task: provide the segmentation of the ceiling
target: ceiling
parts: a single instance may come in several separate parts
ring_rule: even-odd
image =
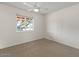
[[[79,4],[78,2],[37,2],[40,8],[41,9],[39,13],[42,14],[47,14],[48,13],[57,11],[62,9],[65,8],[72,6],[76,4]],[[4,4],[18,8],[28,11],[28,9],[33,8],[33,7],[35,4],[35,2],[25,2],[31,6],[24,5],[24,2],[3,2],[3,4]]]

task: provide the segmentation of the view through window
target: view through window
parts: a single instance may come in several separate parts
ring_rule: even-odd
[[[25,32],[23,31],[33,30],[33,17],[24,16],[18,15],[16,15],[16,31],[19,32]]]

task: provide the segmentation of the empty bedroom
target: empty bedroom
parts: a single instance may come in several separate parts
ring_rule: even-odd
[[[79,57],[79,2],[0,2],[0,57]]]

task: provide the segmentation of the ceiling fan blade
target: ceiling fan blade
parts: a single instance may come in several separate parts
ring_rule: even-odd
[[[41,11],[47,11],[49,9],[47,8],[40,8]]]
[[[30,11],[34,11],[33,10],[32,8],[30,8],[26,10]]]
[[[25,5],[28,7],[32,7],[34,6],[26,2],[24,2],[24,6]]]

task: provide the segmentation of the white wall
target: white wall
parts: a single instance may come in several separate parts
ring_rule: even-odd
[[[47,15],[46,16],[46,23],[47,33],[46,38],[48,38],[48,39],[56,41],[70,46],[72,47],[79,48],[79,5],[75,5],[75,6],[70,7],[62,9],[62,10],[52,13],[51,13]]]
[[[8,47],[19,44],[31,41],[43,38],[44,34],[44,19],[43,15],[32,13],[28,12],[15,8],[1,4],[0,5],[0,49]],[[20,32],[16,32],[16,14],[18,14],[28,16],[33,16],[34,18],[34,31]]]

